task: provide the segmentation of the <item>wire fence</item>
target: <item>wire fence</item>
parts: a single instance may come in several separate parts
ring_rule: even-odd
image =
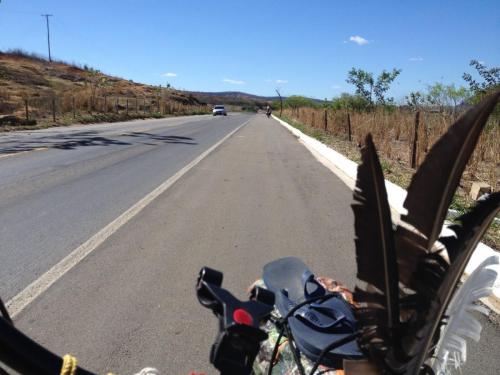
[[[405,109],[388,110],[378,110],[370,112],[351,112],[333,109],[301,107],[303,108],[287,108],[283,110],[283,116],[307,125],[320,132],[355,144],[359,146],[363,144],[366,134],[371,133],[380,153],[387,158],[398,162],[407,167],[415,168],[423,162],[425,156],[432,146],[461,114],[440,113],[422,110],[417,112]],[[486,181],[494,188],[499,187],[498,174],[500,162],[500,119],[496,116],[492,116],[479,140],[478,144],[467,169],[473,178],[478,178]]]
[[[109,95],[110,96],[104,96],[63,95],[65,96],[35,96],[22,98],[22,103],[11,106],[16,109],[11,114],[23,119],[27,122],[39,120],[49,120],[55,122],[61,119],[76,119],[86,116],[91,116],[97,114],[112,114],[135,117],[146,116],[157,116],[176,115],[200,113],[210,113],[210,108],[206,105],[184,103],[159,97],[129,97]]]

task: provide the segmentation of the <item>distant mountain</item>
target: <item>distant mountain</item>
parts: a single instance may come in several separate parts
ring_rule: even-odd
[[[217,104],[222,104],[238,106],[249,108],[262,108],[274,101],[279,100],[279,96],[260,96],[242,92],[235,91],[215,92],[205,92],[183,91],[184,94],[194,98],[198,101],[212,105]],[[326,101],[319,99],[305,97],[308,99],[318,104],[324,104]],[[283,100],[288,97],[283,96]]]
[[[184,91],[184,93],[197,99],[198,101],[210,104],[221,104],[243,106],[255,106],[260,107],[268,105],[271,101],[278,100],[278,97],[272,96],[268,97],[255,95],[237,91],[215,92],[202,92]]]

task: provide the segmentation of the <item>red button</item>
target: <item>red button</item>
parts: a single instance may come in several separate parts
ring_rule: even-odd
[[[243,309],[236,309],[233,313],[233,320],[237,323],[251,326],[253,323],[253,319],[251,315],[246,311]]]

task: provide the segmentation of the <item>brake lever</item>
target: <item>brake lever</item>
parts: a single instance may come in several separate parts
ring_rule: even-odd
[[[229,292],[221,287],[223,278],[223,273],[204,266],[200,271],[196,287],[198,300],[203,306],[212,310],[219,320],[219,331],[210,353],[210,362],[223,374],[239,374],[243,375],[250,374],[254,360],[260,348],[260,343],[267,338],[267,333],[260,329],[260,325],[269,318],[274,305],[274,293],[259,287],[254,287],[251,292],[249,301],[240,301]]]

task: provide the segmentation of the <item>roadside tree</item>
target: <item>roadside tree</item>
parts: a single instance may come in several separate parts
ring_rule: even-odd
[[[361,69],[352,68],[348,73],[347,83],[354,85],[355,89],[356,95],[362,97],[368,104],[371,109],[375,104],[384,106],[388,104],[392,104],[395,100],[391,97],[387,97],[387,93],[390,89],[391,85],[401,72],[401,69],[394,69],[390,71],[383,70],[375,81],[373,73],[365,71]]]

